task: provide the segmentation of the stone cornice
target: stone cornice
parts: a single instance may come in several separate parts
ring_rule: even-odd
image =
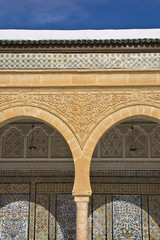
[[[153,87],[160,86],[160,69],[121,69],[91,70],[93,69],[87,70],[80,70],[77,69],[73,70],[0,70],[0,87],[34,87],[58,87],[56,88],[63,87],[119,87],[137,87],[144,86],[148,87],[152,86]]]

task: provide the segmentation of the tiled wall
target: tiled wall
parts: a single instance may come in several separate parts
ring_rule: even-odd
[[[91,212],[92,214],[93,220],[91,224],[91,239],[97,239],[119,240],[130,239],[139,240],[143,239],[147,240],[151,239],[158,240],[160,235],[160,216],[159,211],[160,195],[130,195],[126,194],[116,195],[105,195],[93,195]]]
[[[73,185],[73,178],[71,177],[8,177],[1,177],[0,192],[0,222],[1,226],[0,231],[0,239],[3,240],[19,239],[24,240],[32,239],[39,240],[59,240],[76,239],[75,231],[76,225],[76,208],[73,197],[71,193]],[[127,239],[142,240],[158,240],[160,235],[160,178],[128,177],[93,177],[92,182],[93,195],[91,198],[89,206],[88,239],[106,240],[123,240]],[[106,183],[107,179],[110,183]],[[117,182],[119,178],[121,181]]]
[[[160,68],[160,53],[82,53],[58,53],[54,54],[52,53],[48,54],[42,53],[29,53],[15,54],[4,53],[0,55],[0,69],[139,69],[156,68]]]

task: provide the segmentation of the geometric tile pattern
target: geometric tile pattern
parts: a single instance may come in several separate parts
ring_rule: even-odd
[[[137,184],[139,183],[135,184],[136,183],[132,184],[133,183],[128,184],[124,183],[120,184],[116,183],[115,184],[99,183],[100,184],[94,183],[96,184],[92,184],[92,191],[95,193],[102,193],[119,194],[155,194],[159,194],[160,192],[160,184]]]
[[[149,196],[149,214],[150,230],[150,239],[152,240],[156,240],[160,239],[160,195],[155,195],[153,196]]]
[[[48,233],[49,215],[49,195],[37,195],[36,198],[36,217],[35,234],[35,238],[38,240],[42,239],[44,240],[48,240]]]
[[[135,240],[159,240],[160,232],[160,195],[108,195],[104,196],[106,195],[93,195],[92,199],[97,199],[97,201],[93,200],[93,203],[91,211],[93,216],[91,231],[93,234],[91,238],[92,240],[96,239],[100,240],[104,239],[111,240],[128,240],[126,239]],[[106,230],[107,236],[104,236],[104,229]],[[98,206],[98,202],[102,202]],[[105,198],[105,203],[103,202]]]
[[[3,240],[11,240],[13,239],[18,240],[27,240],[28,238],[28,228],[29,208],[29,196],[27,195],[1,195],[0,198],[0,239]]]
[[[1,193],[0,198],[0,239],[5,240],[59,240],[76,239],[76,206],[71,191],[71,185],[73,186],[70,182],[60,183],[55,183],[51,177],[45,178],[38,177],[36,178],[24,177],[14,182],[13,178],[1,178],[3,190],[5,185],[3,182],[8,181],[6,185],[7,189],[6,193]],[[117,183],[114,187],[110,186],[110,190],[119,189],[123,191],[117,193],[111,192],[109,193],[103,192],[105,183],[101,183],[102,179],[97,177],[92,181],[94,182],[100,181],[92,184],[93,193],[89,205],[88,240],[159,240],[160,232],[160,190],[156,189],[157,184],[153,183],[154,178],[147,178],[143,180],[146,181],[150,184],[138,183],[136,185],[139,190],[142,189],[142,193],[137,194],[137,188],[134,188],[127,177],[128,184],[126,185],[130,187],[121,188],[122,183]],[[31,187],[27,194],[21,190],[20,193],[14,193],[13,186],[15,184],[20,185],[25,183],[24,187],[30,186],[29,181],[32,181]],[[125,179],[119,178],[120,182]],[[111,183],[107,183],[108,186],[113,184]],[[107,182],[112,179],[108,178]]]
[[[107,218],[107,228],[106,226],[107,230],[106,230],[107,232],[107,240],[112,240],[113,234],[112,230],[113,224],[112,218],[113,212],[113,202],[112,197],[111,195],[107,195],[106,198],[106,208],[107,214],[106,212]]]
[[[150,193],[154,194],[158,194],[160,191],[160,184],[137,184],[126,184],[124,183],[120,184],[114,183],[116,184],[108,183],[109,184],[103,183],[95,183],[93,184],[92,185],[92,191],[95,193],[108,193],[113,194],[111,193],[120,194],[124,193],[129,194],[150,194]],[[72,183],[63,184],[59,183],[38,183],[37,186],[37,193],[69,193],[72,191],[73,185]]]
[[[49,216],[50,214],[49,223],[50,226],[49,227],[49,240],[54,240],[56,235],[56,230],[55,232],[56,226],[56,195],[50,195],[50,207]]]
[[[149,240],[149,224],[148,226],[149,222],[148,209],[148,197],[149,196],[145,195],[140,196],[142,197],[142,208],[141,206],[142,210],[142,226],[143,226],[142,230],[143,240]]]
[[[51,194],[52,195],[46,194],[37,194],[36,197],[36,212],[35,233],[35,239],[38,240],[51,240],[58,239],[56,240],[72,239],[76,239],[76,207],[73,196],[70,194],[59,194],[55,195]]]
[[[18,194],[25,193],[29,193],[30,185],[28,184],[0,184],[0,194],[7,194],[11,193]]]
[[[41,183],[37,184],[37,193],[44,193],[42,194],[47,193],[70,193],[72,192],[73,184],[71,183],[63,184],[59,183],[61,184],[55,183]]]
[[[141,215],[140,196],[138,195],[114,195],[113,198],[113,239],[117,239],[121,240],[128,239],[132,239],[141,240]]]
[[[160,53],[46,53],[24,53],[20,54],[12,53],[2,53],[0,56],[0,69],[130,69],[134,69],[138,68],[142,69],[149,68],[160,68]]]
[[[35,199],[36,192],[35,191],[35,185],[36,185],[35,181],[32,181],[30,189],[30,212],[29,227],[29,240],[34,240],[35,226],[35,210],[36,206]]]
[[[91,170],[91,182],[96,182],[95,179],[97,179],[101,176],[103,180],[102,182],[107,182],[105,177],[113,178],[117,177],[121,180],[122,179],[118,177],[125,177],[125,182],[130,182],[130,177],[137,177],[144,180],[145,178],[143,177],[149,177],[146,179],[150,180],[152,176],[154,180],[155,176],[159,182],[156,183],[160,182],[160,170],[119,170],[121,171],[113,170],[109,170],[103,169],[105,170]],[[46,178],[51,177],[55,178],[53,182],[63,182],[64,176],[66,180],[67,179],[70,179],[69,182],[73,182],[74,171],[70,170],[60,171],[62,170],[42,170],[38,171],[32,170],[5,170],[0,170],[0,177],[6,177],[9,179],[11,179],[7,177],[15,177],[23,179],[23,177],[43,177],[41,178],[48,177]],[[145,181],[144,181],[145,184],[147,182]],[[47,182],[48,180],[44,181]],[[146,181],[148,182],[150,182],[151,181]],[[140,183],[142,182],[141,180]]]
[[[105,214],[106,216],[105,205],[105,195],[95,195],[97,196],[93,196],[93,239],[97,240],[101,239],[105,239],[106,237],[106,219]]]
[[[75,204],[73,196],[71,195],[58,194],[57,197],[57,236],[58,240],[70,239],[74,240],[74,239],[76,240],[76,204]]]

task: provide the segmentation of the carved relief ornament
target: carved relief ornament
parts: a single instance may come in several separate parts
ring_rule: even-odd
[[[96,126],[101,121],[108,115],[112,113],[117,110],[121,109],[127,106],[137,105],[148,105],[153,106],[160,107],[160,88],[153,87],[149,88],[106,88],[97,88],[99,89],[91,88],[74,88],[70,88],[66,89],[62,88],[44,89],[37,88],[37,89],[26,88],[23,90],[19,88],[14,89],[1,89],[0,94],[0,111],[15,106],[29,106],[38,107],[46,110],[52,113],[60,118],[71,128],[73,132],[76,136],[82,148],[85,144],[90,134]]]

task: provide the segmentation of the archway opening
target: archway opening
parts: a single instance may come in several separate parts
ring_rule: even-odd
[[[64,138],[57,129],[37,119],[25,118],[14,121],[12,121],[0,128],[0,165],[1,169],[0,174],[1,181],[0,186],[0,197],[1,201],[0,208],[0,224],[1,226],[0,235],[2,239],[45,239],[64,239],[70,236],[70,239],[75,239],[75,221],[76,213],[74,200],[72,195],[72,191],[74,178],[74,166],[72,154],[68,144]]]
[[[112,127],[107,131],[103,135],[97,144],[92,157],[91,166],[91,182],[93,194],[90,205],[90,220],[89,225],[91,233],[90,239],[94,239],[100,237],[105,239],[158,239],[160,232],[160,220],[159,209],[160,197],[159,193],[160,185],[160,175],[158,170],[160,170],[160,148],[159,144],[160,140],[160,125],[155,122],[141,118],[136,118],[132,119],[128,119]]]
[[[92,156],[91,167],[91,171],[98,170],[102,171],[105,170],[156,170],[160,169],[159,161],[160,155],[160,124],[146,119],[139,118],[137,119],[132,119],[124,121],[119,124],[115,125],[105,132],[98,142],[95,148]]]
[[[68,144],[64,138],[58,130],[43,122],[39,120],[35,119],[20,119],[22,120],[13,121],[6,125],[0,128],[0,151],[1,165],[1,169],[16,170],[50,170],[65,171],[65,170],[74,172],[74,167],[72,154]],[[7,162],[10,165],[6,166]]]

